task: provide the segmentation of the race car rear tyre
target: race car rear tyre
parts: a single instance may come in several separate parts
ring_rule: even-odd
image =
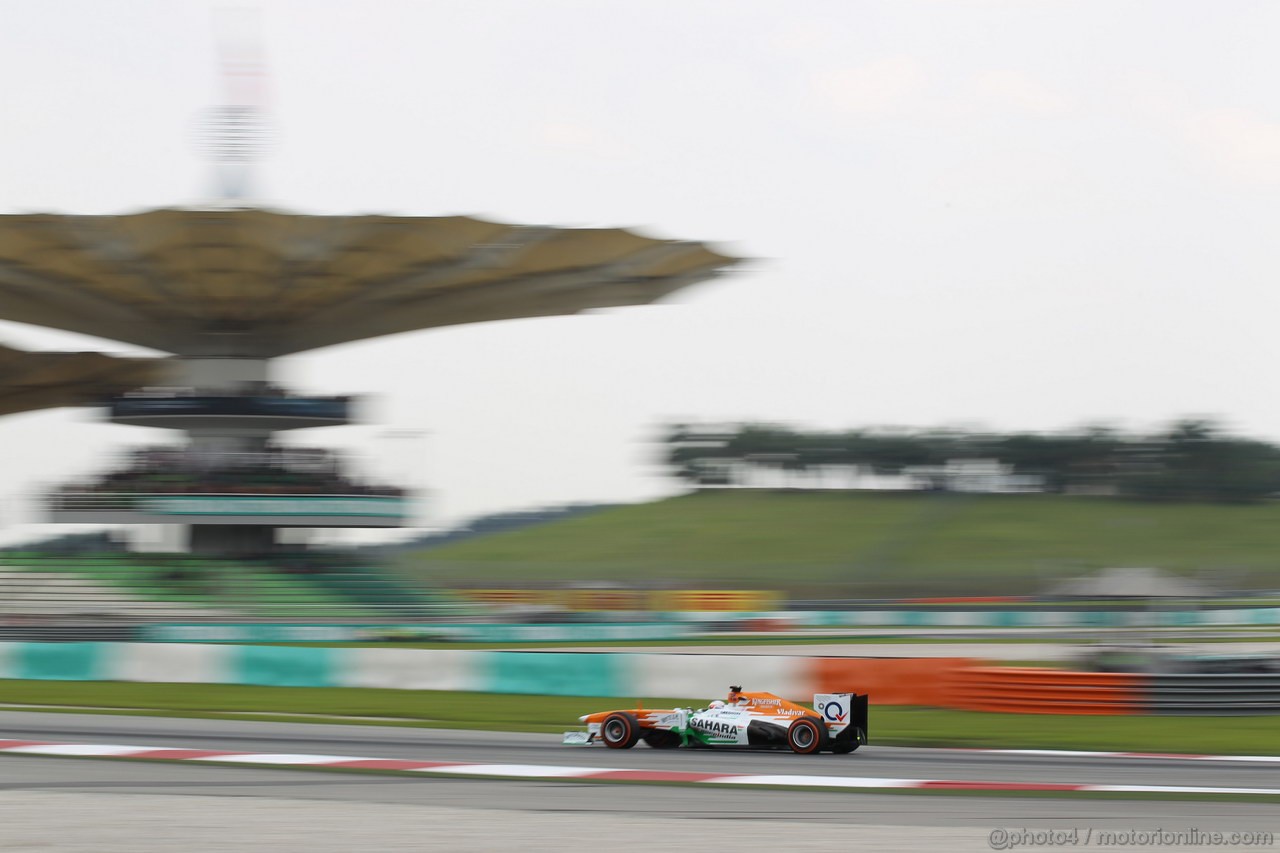
[[[659,749],[669,749],[679,747],[681,743],[681,737],[674,732],[666,730],[649,730],[643,734],[642,739],[650,748]]]
[[[787,743],[793,752],[799,754],[815,754],[827,746],[828,736],[825,724],[819,719],[812,717],[802,717],[791,724],[787,732]]]
[[[640,729],[634,716],[628,713],[620,712],[607,716],[601,726],[601,738],[607,747],[615,749],[630,749],[639,741],[641,734]]]
[[[858,749],[861,744],[866,741],[866,736],[861,728],[854,729],[852,738],[846,739],[841,738],[832,741],[831,750],[834,754],[848,754]]]

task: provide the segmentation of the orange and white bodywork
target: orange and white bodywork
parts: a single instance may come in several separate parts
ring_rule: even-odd
[[[728,746],[770,748],[790,747],[792,751],[805,754],[827,750],[838,753],[851,752],[867,740],[867,696],[854,693],[816,694],[811,708],[765,692],[745,692],[732,687],[726,701],[715,701],[705,708],[626,709],[590,713],[579,718],[586,726],[586,732],[565,732],[565,744],[592,744],[599,741],[612,748],[629,749],[641,740],[655,749],[681,746]]]

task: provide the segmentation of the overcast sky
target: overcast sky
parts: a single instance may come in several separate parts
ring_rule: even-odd
[[[1101,421],[1141,430],[1185,414],[1214,414],[1239,431],[1280,442],[1273,374],[1279,361],[1276,211],[1280,179],[1280,5],[1273,2],[1081,2],[623,0],[283,0],[260,3],[275,141],[256,181],[262,204],[305,213],[477,214],[514,223],[629,226],[657,236],[701,240],[754,259],[741,273],[691,290],[661,306],[407,334],[290,357],[280,363],[283,380],[305,391],[374,394],[365,414],[377,425],[306,431],[296,441],[362,450],[371,471],[431,483],[436,523],[501,509],[583,501],[634,501],[671,492],[649,442],[659,424],[676,420],[766,420],[829,428],[887,424],[1053,430]],[[112,213],[200,202],[210,194],[210,169],[192,144],[201,111],[218,101],[212,3],[193,0],[7,0],[0,38],[0,212]],[[12,538],[36,519],[31,490],[104,467],[111,448],[165,438],[160,431],[97,424],[90,413],[61,410],[0,419],[0,518]],[[0,342],[39,349],[128,347],[3,323]],[[388,439],[387,429],[425,433]]]

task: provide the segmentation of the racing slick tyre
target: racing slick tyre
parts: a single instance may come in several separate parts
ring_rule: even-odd
[[[650,748],[659,749],[670,749],[679,747],[681,744],[681,737],[674,732],[666,730],[648,730],[643,734],[642,739]]]
[[[601,726],[601,738],[607,747],[615,749],[630,749],[639,741],[641,734],[640,729],[634,716],[628,713],[619,712],[609,715],[603,722]]]
[[[840,738],[832,741],[831,746],[831,751],[835,754],[848,754],[858,749],[861,744],[866,741],[866,736],[861,728],[855,728],[852,737],[847,739]]]
[[[825,724],[820,720],[814,717],[802,717],[791,724],[787,732],[787,744],[795,754],[815,754],[827,746],[828,736]]]

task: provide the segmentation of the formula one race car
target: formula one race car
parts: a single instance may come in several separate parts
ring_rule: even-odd
[[[867,741],[868,717],[868,696],[851,693],[815,694],[812,710],[769,693],[744,693],[739,686],[730,687],[727,701],[714,701],[706,708],[643,709],[604,711],[580,716],[588,730],[564,733],[564,744],[589,745],[600,741],[613,749],[629,749],[642,740],[652,748],[736,746],[758,748],[789,748],[797,754],[812,754],[825,750],[846,755]]]

